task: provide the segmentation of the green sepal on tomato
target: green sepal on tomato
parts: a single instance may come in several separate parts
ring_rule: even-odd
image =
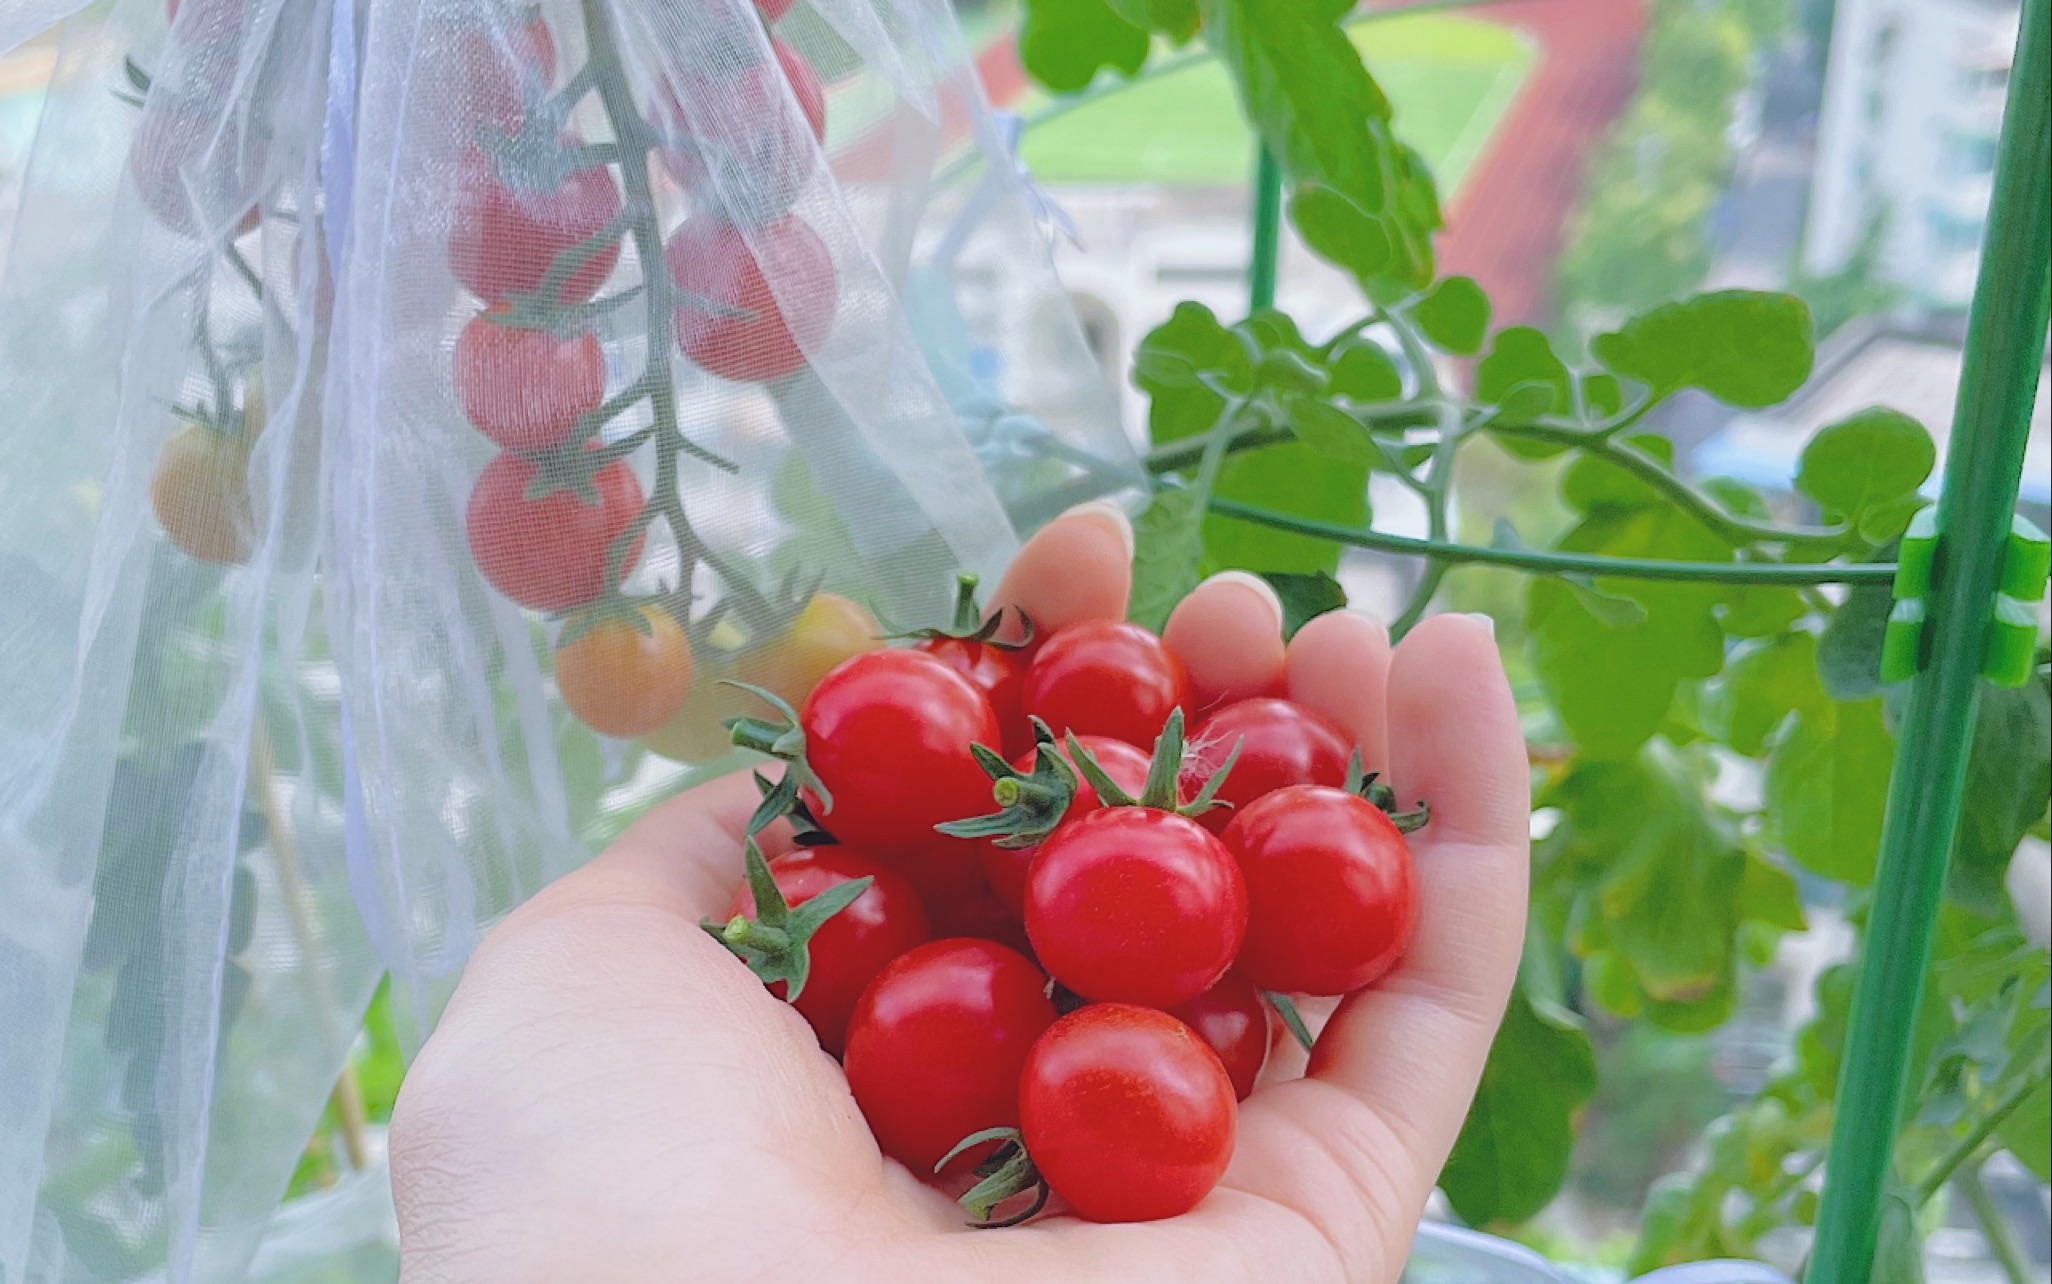
[[[1025,676],[1035,637],[1034,623],[1024,611],[1013,608],[1022,628],[1018,641],[1001,641],[996,638],[1004,623],[1004,608],[983,619],[975,597],[979,577],[966,571],[959,576],[953,622],[947,629],[921,629],[907,636],[917,639],[915,647],[955,669],[985,693],[999,722],[1002,753],[1012,759],[1029,751],[1035,742],[1024,710]]]

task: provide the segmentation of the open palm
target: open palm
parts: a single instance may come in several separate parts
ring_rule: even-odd
[[[1278,689],[1340,722],[1405,799],[1427,798],[1433,821],[1414,837],[1422,909],[1406,960],[1383,982],[1338,1004],[1308,1059],[1281,1056],[1240,1112],[1236,1152],[1222,1185],[1193,1212],[1161,1223],[1100,1227],[1057,1215],[1008,1231],[970,1232],[954,1203],[878,1153],[836,1063],[819,1050],[807,1025],[697,926],[725,907],[741,877],[740,829],[756,797],[745,775],[726,778],[659,805],[588,866],[546,889],[488,936],[406,1082],[392,1127],[392,1173],[401,1226],[404,1284],[636,1283],[693,1280],[1241,1282],[1392,1281],[1472,1095],[1518,964],[1526,905],[1528,777],[1515,711],[1486,621],[1448,615],[1425,621],[1392,651],[1380,626],[1345,612],[1317,618],[1284,648],[1273,598],[1241,576],[1206,583],[1175,612],[1167,636],[1189,662],[1200,699]],[[1044,627],[1125,614],[1132,535],[1122,516],[1094,504],[1051,523],[1020,552],[996,599],[1025,607]]]

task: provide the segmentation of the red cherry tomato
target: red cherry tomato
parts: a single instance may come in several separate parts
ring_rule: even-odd
[[[970,682],[926,654],[908,650],[870,650],[844,661],[820,680],[800,710],[808,765],[832,798],[829,807],[809,788],[805,799],[814,816],[842,842],[884,853],[912,852],[938,845],[937,824],[988,810],[991,783],[969,754],[971,743],[994,743],[998,730],[987,700]],[[962,844],[963,862],[974,871],[973,848]]]
[[[641,484],[623,460],[606,465],[592,478],[599,502],[587,504],[573,489],[557,490],[532,501],[524,493],[537,474],[536,465],[521,456],[501,453],[486,466],[473,489],[467,511],[467,535],[474,559],[485,578],[509,599],[533,609],[554,612],[586,604],[604,594],[608,551],[644,507]],[[620,564],[623,577],[636,564],[644,540],[638,534]]]
[[[1086,999],[1171,1007],[1195,998],[1213,985],[1231,965],[1247,929],[1247,894],[1238,866],[1219,840],[1189,819],[1144,807],[1103,808],[1059,829],[1041,844],[1029,870],[1024,924],[1037,956],[1053,977]]]
[[[999,722],[1002,744],[995,745],[1009,760],[1030,751],[1034,740],[1023,709],[1024,683],[1026,663],[1020,652],[965,638],[937,637],[923,640],[914,648],[931,655],[970,680],[985,693]]]
[[[235,121],[217,122],[205,111],[185,106],[152,102],[144,109],[132,139],[128,162],[129,174],[144,205],[161,224],[185,236],[197,235],[203,222],[226,221],[227,206],[233,205],[244,211],[236,234],[252,230],[261,214],[255,204],[239,204],[248,195],[243,191],[262,170],[263,155],[243,156]],[[265,149],[260,141],[253,150],[261,154]]]
[[[924,1177],[963,1137],[987,1129],[1019,1124],[1020,1071],[1034,1042],[1056,1019],[1040,970],[1021,954],[986,940],[943,939],[917,947],[886,966],[859,998],[849,1023],[844,1066],[850,1088],[883,1152]],[[977,1147],[952,1160],[948,1171],[966,1171],[991,1148]]]
[[[581,417],[597,409],[603,401],[605,372],[603,352],[596,336],[588,331],[564,338],[547,331],[504,324],[494,315],[509,311],[497,306],[473,318],[458,335],[453,354],[453,375],[458,397],[468,418],[486,436],[506,450],[540,451],[560,444],[570,436]]]
[[[812,1025],[824,1050],[838,1056],[845,1046],[849,1018],[865,988],[889,962],[929,939],[927,914],[910,884],[900,874],[851,847],[800,848],[769,862],[770,873],[787,903],[794,908],[833,887],[867,876],[875,879],[871,887],[825,922],[809,940],[809,972],[794,1007]],[[744,883],[723,917],[756,914],[754,898]],[[789,987],[780,980],[768,988],[780,999]]]
[[[1236,1099],[1244,1100],[1252,1093],[1270,1050],[1269,1009],[1256,987],[1237,971],[1231,971],[1208,991],[1191,1001],[1170,1010],[1170,1014],[1185,1023],[1217,1054],[1232,1083]]]
[[[622,209],[619,188],[605,166],[595,165],[574,171],[558,185],[545,188],[521,186],[521,175],[500,175],[482,149],[471,148],[461,167],[449,249],[451,270],[464,286],[488,303],[537,290],[556,257],[599,233],[613,222]],[[555,301],[571,305],[589,299],[612,271],[620,252],[618,240],[592,254],[563,280]],[[564,139],[564,146],[575,146],[575,139]]]
[[[1026,674],[1025,711],[1046,721],[1058,735],[1069,730],[1113,737],[1144,748],[1151,748],[1171,710],[1190,707],[1189,681],[1181,661],[1153,634],[1134,624],[1109,621],[1086,621],[1057,632],[1038,650]]]
[[[1411,936],[1418,912],[1413,860],[1404,836],[1384,812],[1360,797],[1338,789],[1312,785],[1280,789],[1253,802],[1230,823],[1222,839],[1239,862],[1246,881],[1251,918],[1238,965],[1252,983],[1264,989],[1329,996],[1350,993],[1379,979],[1398,961]]]
[[[794,0],[757,0],[756,6],[765,23],[773,25],[783,17],[792,7]]]
[[[1027,872],[1039,845],[1017,848],[1000,847],[994,840],[983,840],[980,845],[981,866],[992,890],[1017,916],[1025,913]],[[1136,798],[1144,787],[1150,765],[1149,756],[1128,743],[1102,736],[1082,735],[1078,739],[1115,783]],[[1101,803],[1093,789],[1079,774],[1076,792],[1063,816],[1063,823],[1070,823],[1098,809]],[[1030,774],[1038,751],[1022,754],[1012,762],[1017,771]]]
[[[668,241],[664,258],[676,286],[686,293],[750,315],[722,314],[686,298],[674,314],[679,345],[691,362],[720,377],[740,381],[769,381],[794,372],[806,362],[804,349],[821,344],[834,324],[838,286],[832,255],[815,231],[795,216],[786,216],[753,229],[754,250],[733,222],[701,214],[686,221]]]
[[[788,211],[818,167],[819,147],[826,135],[826,99],[818,77],[806,60],[783,42],[771,39],[774,62],[757,61],[730,75],[693,81],[687,91],[693,101],[707,104],[696,112],[688,112],[673,92],[654,113],[670,139],[661,154],[665,165],[680,184],[703,203],[721,210],[730,221],[754,225],[772,221]],[[792,114],[786,99],[787,89],[799,112]]]
[[[1061,1017],[1033,1046],[1020,1080],[1020,1111],[1025,1144],[1044,1179],[1078,1216],[1096,1222],[1135,1222],[1171,1217],[1193,1209],[1220,1180],[1232,1155],[1236,1124],[1234,1086],[1216,1055],[1191,1028],[1166,1013],[1126,1004],[1096,1004]]]
[[[1186,794],[1195,792],[1226,760],[1237,741],[1241,751],[1216,798],[1232,805],[1205,813],[1199,820],[1215,833],[1222,833],[1239,808],[1276,789],[1298,784],[1343,785],[1354,746],[1338,728],[1321,715],[1285,699],[1254,698],[1223,706],[1198,722],[1190,734],[1180,784]]]

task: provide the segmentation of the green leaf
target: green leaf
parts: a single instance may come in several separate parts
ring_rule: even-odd
[[[1357,465],[1339,464],[1298,443],[1287,443],[1233,455],[1226,460],[1214,491],[1218,496],[1344,526],[1365,527],[1371,518],[1367,492],[1368,468]],[[1205,572],[1235,568],[1258,572],[1329,573],[1336,569],[1343,548],[1331,541],[1211,515],[1204,526]]]
[[[1734,585],[1727,589],[1720,617],[1727,635],[1741,638],[1774,637],[1786,632],[1810,613],[1810,607],[1800,591],[1790,587],[1771,585]]]
[[[2009,903],[2004,881],[2012,856],[2031,826],[2046,814],[2048,796],[2052,796],[2052,691],[2044,673],[2023,688],[2000,688],[1983,682],[1967,770],[1966,792],[1948,873],[1948,891],[1956,900],[1983,913],[2000,914]]]
[[[1331,188],[1314,185],[1300,187],[1290,198],[1289,215],[1306,247],[1322,258],[1353,273],[1365,290],[1386,274],[1397,261],[1396,248],[1384,218],[1361,208],[1354,200]]]
[[[1740,913],[1742,923],[1756,923],[1787,932],[1801,932],[1807,927],[1800,890],[1794,878],[1789,873],[1753,854],[1748,854],[1740,891]]]
[[[1910,1192],[1892,1184],[1883,1197],[1870,1284],[1925,1284],[1921,1235],[1917,1222],[1917,1206]]]
[[[1562,477],[1561,490],[1563,499],[1574,509],[1588,514],[1607,509],[1624,511],[1668,505],[1670,501],[1646,482],[1618,465],[1598,456],[1585,455],[1571,464]],[[1671,439],[1652,433],[1638,433],[1623,438],[1621,443],[1671,469],[1674,449]]]
[[[1818,705],[1800,710],[1793,726],[1769,757],[1763,788],[1771,827],[1794,861],[1815,873],[1858,887],[1870,882],[1874,872],[1894,745],[1883,719],[1880,699]]]
[[[1159,446],[1210,429],[1226,405],[1219,393],[1205,384],[1204,377],[1243,394],[1252,388],[1252,360],[1245,344],[1200,303],[1186,302],[1179,304],[1170,319],[1147,334],[1136,351],[1132,377],[1135,386],[1150,395],[1149,427],[1152,441]]]
[[[1312,618],[1346,606],[1347,601],[1344,589],[1330,574],[1323,572],[1308,574],[1269,572],[1262,577],[1276,592],[1282,604],[1284,616],[1283,631],[1285,640],[1293,638],[1298,630]]]
[[[2005,1148],[2042,1183],[2052,1178],[2052,1080],[2041,1078],[2037,1087],[2019,1108],[1998,1129],[1997,1136]]]
[[[1816,640],[1808,634],[1796,633],[1748,646],[1732,655],[1706,706],[1708,730],[1737,752],[1748,757],[1758,756],[1792,713],[1826,703],[1816,672]]]
[[[1525,1221],[1544,1209],[1564,1184],[1575,1139],[1574,1113],[1596,1092],[1597,1074],[1594,1054],[1581,1021],[1556,1005],[1532,995],[1521,985],[1507,1008],[1464,1125],[1438,1182],[1460,1218],[1472,1225]]]
[[[1472,355],[1480,349],[1490,316],[1490,301],[1473,279],[1463,275],[1442,279],[1414,307],[1413,316],[1428,338],[1442,350],[1462,355]]]
[[[1936,450],[1930,436],[1916,420],[1890,409],[1873,407],[1819,430],[1803,448],[1795,481],[1796,488],[1817,503],[1829,519],[1851,523],[1874,544],[1898,536],[1921,501],[1914,497],[1935,466]]]
[[[1166,489],[1158,491],[1135,523],[1136,544],[1129,618],[1158,633],[1172,610],[1198,583],[1200,561],[1203,551],[1203,499],[1192,489]]]
[[[1879,673],[1880,657],[1886,626],[1893,604],[1892,591],[1885,586],[1857,585],[1849,590],[1845,599],[1831,615],[1818,642],[1818,666],[1824,689],[1836,701],[1862,700],[1880,694],[1883,688]]]
[[[1776,404],[1794,393],[1808,379],[1814,360],[1812,324],[1807,306],[1794,296],[1742,290],[1705,293],[1661,306],[1628,320],[1619,330],[1594,337],[1590,352],[1610,371],[1645,383],[1657,398],[1686,387],[1698,388],[1732,406],[1755,408]]]
[[[1334,357],[1328,371],[1328,389],[1333,395],[1346,397],[1358,402],[1379,402],[1396,400],[1403,395],[1403,382],[1401,374],[1391,357],[1378,345],[1369,340],[1357,339],[1342,347]]]
[[[1644,623],[1647,618],[1647,609],[1631,598],[1601,591],[1587,576],[1568,575],[1560,577],[1563,583],[1575,597],[1578,603],[1592,618],[1610,628],[1630,628]]]
[[[1129,23],[1163,33],[1180,43],[1198,32],[1200,20],[1195,0],[1106,0],[1115,12]]]
[[[1325,458],[1348,464],[1369,465],[1380,459],[1380,454],[1366,427],[1349,415],[1318,397],[1294,393],[1285,400],[1284,409],[1290,427],[1300,441]]]
[[[1102,69],[1108,68],[1130,78],[1145,64],[1151,43],[1147,30],[1124,17],[1108,0],[1027,0],[1019,40],[1019,56],[1027,72],[1044,87],[1060,94],[1085,89]]]
[[[1530,327],[1518,326],[1501,330],[1495,335],[1490,352],[1479,362],[1476,369],[1475,394],[1478,400],[1490,404],[1500,403],[1511,390],[1521,384],[1538,383],[1554,391],[1554,396],[1541,414],[1567,414],[1572,407],[1570,373],[1542,332]],[[1548,445],[1548,453],[1558,453],[1562,448]]]
[[[1615,376],[1603,373],[1590,373],[1580,376],[1584,404],[1589,415],[1599,418],[1605,418],[1619,414],[1623,405],[1623,394],[1621,384]]]
[[[1618,627],[1592,611],[1584,595],[1556,578],[1535,579],[1529,587],[1526,620],[1535,669],[1568,733],[1587,755],[1598,758],[1627,757],[1661,727],[1683,679],[1710,677],[1722,667],[1725,643],[1714,612],[1719,597],[1714,585],[1596,580],[1604,593],[1631,598],[1646,610],[1643,621]],[[1616,556],[1728,561],[1730,548],[1687,515],[1671,508],[1649,508],[1631,512],[1600,512],[1586,519],[1558,543],[1559,550]]]

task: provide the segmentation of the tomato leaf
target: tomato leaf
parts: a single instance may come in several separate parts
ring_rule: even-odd
[[[1369,340],[1357,339],[1340,348],[1334,357],[1328,371],[1328,389],[1333,394],[1361,402],[1391,401],[1403,396],[1403,380],[1394,360],[1378,345]]]
[[[1356,201],[1330,187],[1311,185],[1300,187],[1291,197],[1289,215],[1306,247],[1322,258],[1353,273],[1365,290],[1389,272],[1398,259],[1395,244],[1384,216],[1362,208]]]
[[[1843,883],[1864,887],[1873,877],[1894,749],[1893,739],[1884,724],[1880,699],[1841,703],[1819,703],[1798,711],[1795,722],[1768,759],[1764,787],[1770,826],[1792,858],[1808,870]]]
[[[1263,573],[1263,577],[1276,592],[1282,604],[1284,613],[1283,634],[1286,641],[1294,636],[1299,629],[1312,618],[1346,606],[1347,601],[1344,589],[1330,574],[1322,571],[1307,574],[1276,572]]]
[[[1439,281],[1414,307],[1413,316],[1428,338],[1443,350],[1462,355],[1472,355],[1480,349],[1490,315],[1490,301],[1473,279],[1465,276],[1453,276]]]
[[[1203,548],[1203,498],[1195,490],[1178,488],[1158,490],[1149,506],[1135,522],[1136,545],[1129,619],[1158,633],[1175,605],[1197,585]]]
[[[1325,458],[1348,464],[1369,465],[1379,460],[1381,455],[1367,428],[1348,414],[1320,398],[1303,394],[1293,394],[1284,401],[1284,408],[1290,427],[1300,441]]]
[[[1917,1222],[1917,1205],[1909,1191],[1897,1185],[1891,1185],[1883,1197],[1871,1279],[1872,1284],[1925,1284],[1921,1235]]]
[[[1698,388],[1732,406],[1759,408],[1777,403],[1794,393],[1808,378],[1814,362],[1813,332],[1808,306],[1794,296],[1742,290],[1705,293],[1661,306],[1628,320],[1619,330],[1595,336],[1590,351],[1611,372],[1644,382],[1657,398],[1686,387]]]
[[[1594,1093],[1598,1080],[1594,1053],[1583,1025],[1569,1012],[1520,986],[1512,997],[1486,1063],[1476,1095],[1438,1183],[1460,1218],[1472,1225],[1525,1221],[1542,1210],[1564,1184],[1575,1139],[1574,1114]]]
[[[1130,78],[1146,63],[1151,37],[1142,25],[1137,25],[1107,0],[1027,0],[1019,40],[1019,56],[1027,72],[1044,87],[1060,94],[1085,89],[1101,70],[1108,69]]]
[[[1160,32],[1179,42],[1186,40],[1197,33],[1200,23],[1196,0],[1105,0],[1121,18],[1134,25]]]
[[[1873,407],[1819,430],[1804,447],[1795,480],[1796,489],[1817,502],[1828,518],[1852,524],[1869,543],[1879,544],[1899,536],[1922,501],[1916,494],[1935,466],[1936,450],[1930,436],[1916,420],[1890,409]]]
[[[1948,892],[1958,901],[1982,913],[1999,913],[2009,904],[2004,879],[2014,852],[2032,825],[2045,815],[2052,787],[2052,682],[2043,671],[2026,687],[2011,689],[1982,683],[1979,713],[1968,761],[1966,793],[1948,872]]]
[[[1882,645],[1893,602],[1892,592],[1887,586],[1857,585],[1849,590],[1844,601],[1832,613],[1820,637],[1817,650],[1818,669],[1825,690],[1835,701],[1863,700],[1881,693],[1883,689],[1879,668]]]

